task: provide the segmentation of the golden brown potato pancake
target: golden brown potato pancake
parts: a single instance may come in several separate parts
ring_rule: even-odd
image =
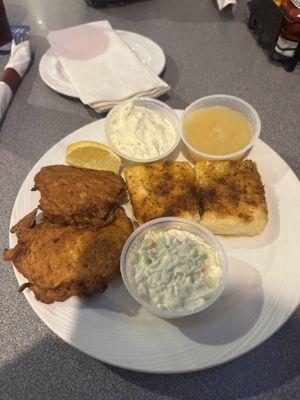
[[[45,219],[57,224],[64,225],[73,224],[80,228],[91,226],[102,226],[108,224],[113,218],[114,209],[118,206],[118,201],[125,196],[126,190],[125,183],[121,177],[109,171],[99,171],[62,165],[50,165],[42,168],[40,172],[34,177],[35,184],[33,190],[40,190],[41,196],[39,208],[43,211]]]
[[[37,299],[45,303],[51,303],[55,301],[63,301],[73,295],[87,296],[97,291],[103,291],[109,282],[120,273],[120,255],[124,244],[133,229],[132,224],[122,208],[117,208],[114,212],[114,218],[110,225],[98,228],[79,229],[72,225],[65,226],[53,224],[46,220],[36,223],[36,210],[29,214],[10,230],[18,236],[18,244],[12,249],[4,251],[4,259],[13,261],[15,266],[22,275],[28,279],[28,283],[24,284],[21,288],[29,287],[34,293]]]

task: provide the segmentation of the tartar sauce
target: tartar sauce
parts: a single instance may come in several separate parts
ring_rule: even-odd
[[[164,116],[159,112],[140,106],[135,106],[132,102],[128,102],[116,109],[112,115],[109,124],[110,136],[110,140],[115,149],[130,157],[146,160],[158,156],[162,155],[167,152],[176,141],[176,133],[173,124]]]
[[[204,303],[217,288],[221,282],[222,272],[218,255],[215,249],[207,243],[200,237],[188,232],[175,229],[158,231],[149,231],[142,240],[136,242],[130,252],[129,261],[131,268],[129,275],[132,284],[144,300],[160,309],[174,311],[184,310],[188,311],[193,310]]]

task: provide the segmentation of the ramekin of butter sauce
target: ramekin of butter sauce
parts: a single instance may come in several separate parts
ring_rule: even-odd
[[[189,154],[193,161],[206,160],[241,160],[247,155],[259,137],[261,129],[261,123],[259,115],[252,105],[238,97],[220,94],[203,97],[195,101],[188,106],[183,113],[181,119],[181,138],[186,147]],[[217,151],[219,146],[226,144],[226,140],[223,136],[222,128],[229,128],[229,132],[240,135],[239,130],[232,126],[228,120],[215,120],[213,125],[211,125],[212,121],[206,121],[207,127],[210,126],[209,136],[200,130],[198,123],[197,129],[191,132],[191,122],[199,111],[204,111],[208,109],[214,109],[216,108],[224,108],[235,113],[239,114],[241,118],[245,120],[246,124],[249,125],[251,134],[246,144],[230,152],[221,153]],[[210,152],[206,152],[202,149],[195,146],[197,135],[202,135],[202,138],[208,146],[208,140],[214,138],[213,142],[215,146],[215,152],[212,148]],[[232,135],[228,143],[234,144],[238,143]],[[194,136],[193,140],[194,144],[191,141],[192,133]],[[203,118],[201,123],[204,123]]]
[[[179,125],[179,119],[177,115],[169,106],[162,102],[151,98],[136,98],[131,100],[125,101],[115,106],[108,114],[105,121],[105,131],[106,139],[108,143],[116,153],[124,159],[134,163],[149,163],[164,159],[174,151],[180,140]]]
[[[170,319],[183,317],[197,313],[212,305],[220,296],[225,286],[228,268],[226,255],[224,249],[218,240],[211,232],[201,225],[193,221],[175,217],[164,217],[147,222],[131,234],[124,246],[121,256],[121,273],[125,286],[134,299],[152,313],[162,318]]]

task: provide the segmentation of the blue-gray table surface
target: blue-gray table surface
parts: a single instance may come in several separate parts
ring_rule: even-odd
[[[46,36],[48,31],[95,20],[108,19],[115,28],[138,32],[156,41],[165,50],[167,62],[163,77],[173,89],[161,98],[174,108],[183,108],[195,99],[209,94],[224,93],[240,96],[254,105],[262,119],[261,138],[282,156],[299,177],[300,171],[299,153],[300,117],[300,67],[292,73],[286,73],[282,67],[271,64],[246,26],[247,8],[246,1],[240,0],[234,19],[228,20],[219,14],[213,0],[139,0],[127,5],[94,10],[81,0],[5,0],[10,23],[31,25],[31,41],[34,52],[34,62],[15,96],[0,130],[0,188],[1,192],[0,223],[1,247],[8,246],[8,231],[11,211],[20,186],[27,174],[39,158],[56,142],[74,130],[97,119],[99,115],[83,106],[79,101],[62,96],[49,89],[41,80],[38,73],[39,60],[48,47]],[[193,399],[300,399],[300,314],[298,309],[280,330],[258,348],[228,364],[205,371],[187,374],[166,376],[136,373],[106,365],[83,354],[61,341],[35,314],[23,296],[16,291],[18,287],[11,265],[1,260],[0,276],[0,396],[1,400],[24,399]],[[0,56],[0,65],[5,65],[7,57]]]

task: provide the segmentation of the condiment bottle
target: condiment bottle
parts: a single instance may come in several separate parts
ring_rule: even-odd
[[[3,0],[0,0],[0,47],[4,46],[12,40],[12,37],[9,24],[7,17],[6,12],[4,5]]]
[[[287,18],[284,20],[281,31],[281,36],[289,40],[296,41],[300,41],[300,0],[282,0],[280,6],[283,10]]]

